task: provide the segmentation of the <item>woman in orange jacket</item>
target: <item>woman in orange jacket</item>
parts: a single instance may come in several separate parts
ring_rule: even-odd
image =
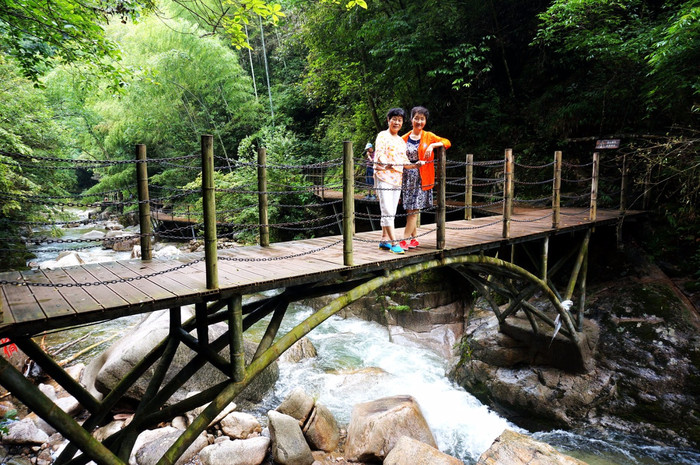
[[[417,106],[411,110],[412,131],[402,136],[407,144],[407,156],[411,162],[423,161],[418,168],[404,170],[402,182],[402,195],[404,208],[408,214],[404,231],[403,240],[398,244],[405,250],[419,246],[419,241],[415,238],[417,231],[417,214],[419,210],[433,207],[433,189],[435,181],[434,158],[433,150],[438,147],[450,148],[451,144],[449,140],[438,136],[431,132],[423,130],[427,122],[429,112],[425,107]]]

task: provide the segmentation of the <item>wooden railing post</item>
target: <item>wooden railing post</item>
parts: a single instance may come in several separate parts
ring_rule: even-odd
[[[257,171],[258,177],[258,192],[259,228],[260,244],[263,248],[269,246],[268,200],[267,189],[266,148],[258,148],[258,167]]]
[[[620,218],[616,228],[616,243],[618,250],[622,250],[623,246],[622,233],[622,229],[625,212],[627,208],[628,175],[628,168],[626,156],[623,156],[623,161],[620,199],[619,214]],[[645,184],[644,202],[647,203],[647,197],[648,185]]]
[[[344,141],[343,146],[343,216],[342,220],[343,226],[343,257],[345,266],[353,266],[353,245],[354,223],[354,165],[352,143],[351,141]]]
[[[619,211],[621,216],[623,215],[627,207],[628,176],[628,169],[626,155],[623,155],[622,173],[621,182],[620,200]],[[645,197],[646,197],[646,192],[644,193]]]
[[[560,223],[560,213],[561,191],[562,153],[561,151],[555,151],[553,184],[552,205],[552,228],[557,229]]]
[[[446,244],[445,235],[446,209],[446,152],[444,147],[438,147],[435,153],[434,163],[436,163],[437,206],[436,217],[436,246],[438,250],[444,249]]]
[[[473,217],[473,154],[467,154],[466,162],[465,203],[465,220],[471,220]]]
[[[202,175],[202,192],[203,202],[205,259],[206,275],[206,283],[207,289],[218,289],[217,243],[216,217],[213,161],[213,135],[201,135],[201,141]]]
[[[146,147],[144,144],[136,144],[136,156],[137,164],[136,168],[137,176],[137,185],[139,205],[140,240],[141,252],[141,260],[152,260],[152,244],[151,237],[152,231],[150,210],[147,166]]]
[[[513,158],[512,149],[505,149],[504,172],[504,192],[503,215],[503,231],[502,235],[504,238],[508,238],[510,234],[510,225],[512,212],[513,190]]]
[[[590,221],[595,221],[597,216],[597,198],[598,188],[599,166],[599,153],[594,151],[593,156],[592,178],[591,189],[590,213],[589,217]]]

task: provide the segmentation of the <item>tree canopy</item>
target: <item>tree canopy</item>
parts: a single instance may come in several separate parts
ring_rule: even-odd
[[[253,144],[276,144],[276,157],[308,162],[334,158],[345,139],[362,146],[385,127],[385,113],[389,107],[424,105],[432,111],[427,128],[454,141],[448,155],[461,161],[468,152],[484,158],[500,157],[504,147],[513,147],[518,158],[533,162],[550,160],[553,149],[564,149],[570,158],[589,159],[595,139],[609,137],[623,138],[623,151],[635,160],[636,183],[659,178],[657,203],[672,207],[695,238],[699,194],[698,127],[700,84],[700,0],[498,0],[482,1],[438,0],[164,0],[73,2],[61,0],[0,0],[0,77],[2,81],[0,151],[71,159],[116,160],[132,157],[134,143],[147,143],[150,158],[178,156],[195,152],[199,133],[215,134],[218,153],[231,158],[249,157]],[[78,174],[65,171],[15,170],[9,157],[0,154],[0,184],[4,192],[82,191],[99,179],[96,189],[121,187],[131,182],[130,173],[122,168],[102,168]],[[171,167],[157,172],[159,184],[181,188],[194,180],[185,168]],[[29,217],[39,211],[7,201],[1,214]],[[241,173],[224,182],[242,183]]]

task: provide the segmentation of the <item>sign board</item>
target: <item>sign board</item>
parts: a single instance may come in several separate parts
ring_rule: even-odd
[[[595,148],[598,149],[615,149],[619,148],[620,143],[620,139],[605,139],[603,140],[597,140],[596,143]]]

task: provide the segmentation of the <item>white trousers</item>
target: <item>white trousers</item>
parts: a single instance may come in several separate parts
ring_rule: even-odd
[[[394,217],[395,217],[401,193],[400,186],[395,186],[380,180],[376,179],[375,187],[379,202],[381,214],[380,226],[387,226],[394,227]]]

